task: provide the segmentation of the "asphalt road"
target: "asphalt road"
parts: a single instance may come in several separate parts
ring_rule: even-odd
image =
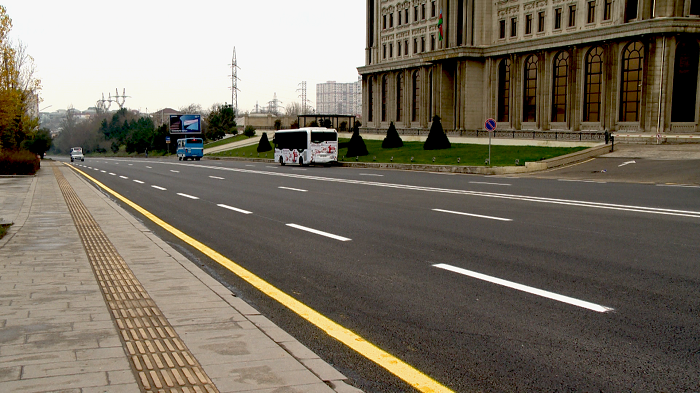
[[[586,167],[573,174],[551,172],[534,177],[509,178],[361,169],[286,166],[258,163],[205,161],[187,163],[162,159],[87,159],[76,167],[299,300],[456,391],[700,391],[700,187],[625,183],[583,177]],[[349,350],[151,223],[145,224],[184,253],[353,380],[357,386],[368,392],[411,391],[405,383]]]

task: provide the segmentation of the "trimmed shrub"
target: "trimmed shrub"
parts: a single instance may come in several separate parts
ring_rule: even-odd
[[[259,143],[257,148],[257,152],[266,152],[272,150],[272,147],[268,139],[266,132],[263,132]]]
[[[382,148],[397,148],[403,146],[403,142],[399,135],[393,122],[391,122],[385,138],[382,143]]]
[[[443,130],[440,120],[439,116],[435,115],[433,118],[433,123],[430,129],[430,131],[425,143],[424,144],[424,150],[433,150],[448,149],[452,146],[447,136]]]
[[[40,159],[32,152],[25,150],[19,151],[4,151],[0,152],[0,175],[33,175],[40,169]]]
[[[255,136],[256,132],[255,128],[251,125],[247,125],[244,130],[244,135],[248,137],[250,137]]]
[[[351,157],[364,156],[369,154],[363,139],[362,138],[359,133],[359,130],[354,131],[350,140],[348,144],[347,157]]]

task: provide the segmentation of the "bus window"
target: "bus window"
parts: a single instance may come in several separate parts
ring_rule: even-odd
[[[337,141],[337,134],[336,132],[324,131],[311,131],[311,142],[314,143],[319,143],[329,141]]]
[[[278,133],[275,135],[274,142],[278,149],[301,150],[308,148],[307,143],[307,135],[306,131],[301,131],[299,132],[290,132]]]

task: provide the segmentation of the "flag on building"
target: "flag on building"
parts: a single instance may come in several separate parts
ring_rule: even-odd
[[[442,9],[440,9],[438,25],[439,33],[439,40],[442,41],[443,37],[443,27],[442,29],[443,22]]]

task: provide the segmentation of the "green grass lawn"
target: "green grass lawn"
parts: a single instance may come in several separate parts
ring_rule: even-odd
[[[243,140],[248,139],[248,137],[242,134],[239,134],[232,137],[227,138],[205,144],[203,148],[210,148],[218,146]]]
[[[404,147],[391,149],[382,149],[380,140],[364,140],[370,155],[359,157],[358,162],[384,162],[447,165],[484,166],[489,154],[487,145],[461,144],[452,144],[451,149],[439,150],[423,150],[423,142],[404,142]],[[563,155],[586,149],[586,147],[548,147],[491,145],[491,158],[493,166],[516,166],[516,159],[520,161],[518,165],[523,165],[527,161],[538,161]],[[211,154],[214,156],[255,157],[265,158],[265,153],[269,159],[274,157],[273,151],[262,153],[257,154],[257,144],[237,149]],[[345,157],[347,153],[347,148],[342,148],[339,152],[338,160],[356,162],[356,157]],[[350,141],[347,139],[340,139],[341,143]]]

